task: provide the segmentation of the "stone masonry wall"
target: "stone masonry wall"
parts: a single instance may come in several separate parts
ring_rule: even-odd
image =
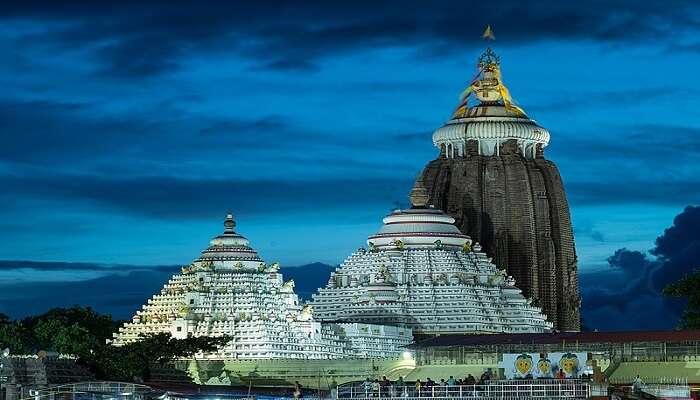
[[[540,306],[558,331],[580,331],[580,303],[577,264],[569,207],[560,174],[555,164],[543,158],[528,160],[520,155],[513,140],[502,145],[499,156],[481,156],[470,150],[463,158],[446,159],[443,154],[424,168],[423,179],[431,197],[431,204],[442,209],[455,218],[460,229],[482,245],[499,267],[504,267],[513,276],[526,297],[533,299],[534,304]],[[467,149],[474,147],[472,143],[467,143]]]

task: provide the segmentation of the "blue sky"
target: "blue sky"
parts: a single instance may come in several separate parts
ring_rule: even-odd
[[[405,200],[413,178],[435,154],[430,134],[449,117],[473,72],[475,60],[484,47],[479,35],[488,22],[494,29],[505,81],[517,102],[553,135],[545,154],[560,167],[570,201],[582,274],[611,271],[608,259],[620,248],[646,253],[686,206],[699,202],[700,130],[697,115],[700,81],[695,75],[700,59],[700,9],[691,2],[666,2],[663,8],[641,2],[430,2],[257,2],[248,4],[181,2],[121,2],[15,3],[0,11],[0,259],[132,265],[186,265],[221,228],[222,215],[230,208],[237,217],[239,229],[267,260],[293,266],[314,262],[337,264],[377,229],[384,214]],[[105,270],[56,269],[51,272],[7,266],[0,274],[0,285],[40,282],[76,282],[105,277]]]

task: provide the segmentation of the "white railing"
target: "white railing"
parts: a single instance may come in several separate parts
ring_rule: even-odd
[[[526,381],[492,381],[483,384],[452,386],[434,386],[417,388],[413,383],[402,385],[393,384],[389,385],[382,385],[358,383],[345,384],[338,386],[338,398],[345,399],[378,399],[382,398],[419,399],[435,398],[440,399],[467,398],[477,398],[486,400],[493,399],[585,399],[590,398],[591,390],[589,383],[578,380],[549,380],[543,381],[530,380]]]
[[[638,394],[642,392],[657,398],[672,399],[688,399],[691,395],[689,384],[640,384],[637,388],[633,385],[624,385],[606,384],[591,384],[591,395],[596,396],[606,397],[613,392],[619,396],[624,397],[631,393],[637,392]]]
[[[33,389],[29,390],[29,397],[24,398],[33,400],[40,399],[53,398],[58,395],[73,394],[92,394],[109,396],[110,398],[127,399],[138,399],[145,395],[153,392],[153,389],[148,386],[131,383],[104,381],[92,381],[88,382],[83,382],[59,385],[40,389]]]
[[[688,385],[672,385],[664,384],[657,385],[651,384],[653,385],[645,385],[642,389],[642,391],[653,396],[661,398],[681,398],[685,399],[690,398],[690,389]]]

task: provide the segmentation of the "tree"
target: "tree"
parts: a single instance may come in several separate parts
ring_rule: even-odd
[[[44,319],[36,321],[32,329],[28,328],[26,329],[32,333],[34,344],[38,350],[51,350],[60,351],[54,347],[54,340],[57,333],[64,328],[64,324],[60,321],[55,319]]]
[[[0,325],[0,350],[8,347],[13,354],[26,354],[32,351],[33,347],[31,338],[27,331],[21,322],[16,321],[6,324]]]
[[[35,331],[48,328],[49,338],[51,334],[51,329],[59,329],[76,324],[90,332],[90,334],[100,341],[104,341],[111,338],[112,334],[120,325],[120,321],[115,321],[108,315],[103,315],[99,314],[89,307],[74,306],[69,308],[54,308],[41,315],[27,318],[23,322],[27,327],[36,333],[43,334]],[[44,335],[48,332],[43,332],[44,336],[36,338],[44,340],[48,338]],[[49,324],[50,326],[39,328],[41,324]]]
[[[101,341],[85,328],[77,324],[70,325],[72,326],[63,327],[55,333],[52,343],[52,348],[57,352],[65,354],[84,355],[92,352],[104,343],[104,341],[100,342]]]
[[[0,350],[8,346],[14,354],[32,354],[39,350],[52,350],[57,352],[76,356],[78,363],[87,367],[100,379],[127,381],[144,381],[149,379],[152,365],[161,365],[180,358],[188,358],[200,352],[211,352],[230,341],[231,337],[192,337],[184,339],[174,339],[167,333],[163,333],[146,336],[136,342],[120,347],[110,346],[107,342],[120,324],[107,315],[100,315],[90,308],[75,306],[67,309],[53,309],[42,315],[26,318],[21,321],[12,321],[0,314]]]
[[[692,273],[682,278],[677,282],[668,284],[663,290],[663,293],[668,296],[687,299],[688,303],[680,321],[679,328],[684,329],[700,329],[700,267]]]
[[[167,332],[144,336],[141,340],[119,347],[108,345],[100,346],[94,351],[79,355],[79,360],[91,369],[99,379],[104,379],[126,381],[147,381],[150,377],[152,365],[162,365],[180,358],[190,357],[200,352],[214,352],[218,347],[227,343],[232,339],[228,336],[220,337],[192,337],[184,339],[174,339]]]

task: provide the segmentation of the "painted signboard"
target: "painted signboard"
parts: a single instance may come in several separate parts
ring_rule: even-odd
[[[587,353],[556,352],[554,353],[525,353],[503,354],[503,358],[498,367],[502,368],[507,379],[542,378],[556,378],[561,371],[566,378],[579,378],[587,362]]]

